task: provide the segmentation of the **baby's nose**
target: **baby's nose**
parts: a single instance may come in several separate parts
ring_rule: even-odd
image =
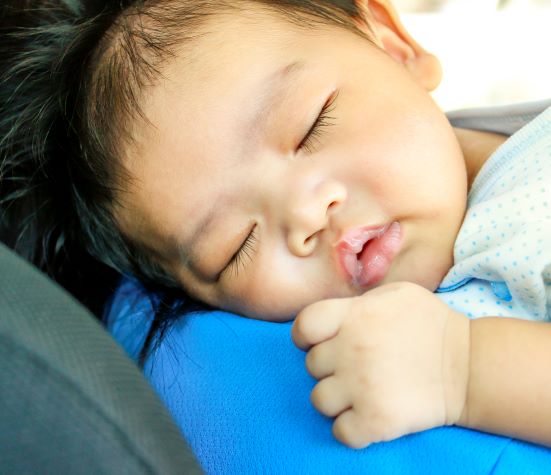
[[[300,257],[305,257],[313,253],[317,246],[322,233],[327,230],[330,224],[331,217],[346,200],[347,196],[346,188],[340,183],[336,181],[324,181],[309,189],[302,188],[289,196],[287,208],[286,225],[288,231],[287,240],[290,251]]]

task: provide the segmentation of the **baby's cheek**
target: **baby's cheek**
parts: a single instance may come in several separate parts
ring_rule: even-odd
[[[282,322],[292,320],[300,310],[312,303],[329,298],[352,296],[348,290],[341,287],[338,282],[334,282],[322,279],[319,272],[309,276],[305,272],[277,271],[277,267],[270,270],[266,269],[262,272],[257,272],[254,277],[249,280],[247,286],[235,296],[234,304],[239,306],[233,310],[250,317],[261,320]]]
[[[290,279],[287,281],[274,278],[274,276],[263,276],[259,275],[249,280],[246,288],[233,297],[234,310],[246,316],[260,320],[280,322],[292,320],[298,312],[303,307],[304,294],[299,298],[301,293],[294,290]]]

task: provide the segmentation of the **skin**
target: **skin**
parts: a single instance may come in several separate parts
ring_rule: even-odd
[[[345,232],[352,228],[400,222],[404,244],[381,284],[409,280],[433,291],[452,264],[453,243],[464,216],[469,177],[475,175],[479,165],[463,154],[458,137],[428,93],[440,80],[439,62],[415,43],[402,27],[392,6],[386,2],[365,3],[366,22],[357,22],[374,43],[334,26],[300,29],[281,19],[252,7],[245,13],[223,18],[198,42],[167,65],[160,83],[148,90],[143,108],[150,123],[138,125],[139,147],[129,152],[124,164],[135,181],[123,198],[125,205],[116,211],[123,232],[154,250],[160,261],[190,293],[209,304],[255,318],[276,321],[289,320],[310,303],[329,298],[359,296],[369,289],[353,285],[339,266],[335,245]],[[271,84],[266,78],[297,60],[306,66],[289,80],[289,89],[266,114],[266,130],[250,122],[263,89]],[[297,148],[317,117],[323,105],[335,94],[330,123],[308,149]],[[220,213],[191,252],[185,244],[214,207]],[[254,227],[255,239],[244,258],[215,278]]]
[[[445,425],[470,426],[468,396],[470,368],[470,319],[446,306],[430,292],[417,284],[400,282],[383,285],[356,298],[325,300],[310,305],[299,314],[292,328],[293,340],[298,347],[307,351],[306,366],[311,375],[320,381],[311,392],[312,403],[322,414],[335,418],[332,431],[337,439],[353,448],[362,448],[376,442],[387,441],[407,434]]]
[[[252,6],[244,14],[219,19],[206,35],[166,66],[161,82],[147,91],[143,108],[149,123],[135,125],[140,146],[128,151],[124,165],[134,179],[115,214],[124,233],[154,251],[162,265],[193,295],[212,305],[258,319],[281,321],[296,317],[291,334],[297,346],[308,352],[305,365],[318,382],[312,393],[312,402],[320,412],[335,418],[334,437],[353,448],[441,425],[459,424],[469,427],[502,427],[475,415],[482,412],[487,377],[470,380],[470,374],[484,374],[471,357],[471,348],[486,347],[487,340],[472,337],[470,320],[447,307],[432,293],[452,265],[454,242],[465,214],[467,192],[480,168],[504,138],[495,134],[453,129],[428,93],[440,82],[439,63],[406,33],[389,1],[362,1],[366,17],[357,23],[374,40],[370,42],[336,27],[300,28]],[[335,245],[350,228],[400,222],[403,244],[383,280],[373,289],[353,285],[339,266]],[[256,120],[252,111],[273,89],[273,74],[286,68],[294,72],[285,93]],[[307,148],[299,147],[325,103],[331,102],[330,124]],[[255,239],[241,265],[220,272],[254,227]],[[212,210],[219,214],[197,241],[194,253],[186,244]],[[495,374],[494,364],[486,365]]]

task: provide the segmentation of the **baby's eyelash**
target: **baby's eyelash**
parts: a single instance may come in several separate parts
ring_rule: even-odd
[[[334,124],[335,123],[330,121],[336,119],[328,115],[334,110],[334,106],[336,99],[338,96],[338,90],[323,107],[318,117],[306,135],[297,148],[302,149],[311,154],[313,150],[314,141],[318,139],[323,133],[323,128]]]
[[[256,229],[256,226],[255,226],[245,240],[241,246],[231,259],[224,271],[230,271],[234,273],[234,277],[237,277],[241,266],[244,268],[246,264],[246,260],[252,261],[252,255],[255,250],[258,240]]]

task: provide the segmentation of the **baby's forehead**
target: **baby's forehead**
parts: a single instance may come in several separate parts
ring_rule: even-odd
[[[206,166],[203,157],[219,153],[225,135],[242,116],[238,100],[231,100],[227,97],[237,97],[236,89],[243,98],[258,85],[265,83],[264,78],[282,71],[299,73],[305,61],[285,61],[296,56],[289,47],[290,41],[312,31],[287,21],[270,9],[243,12],[238,10],[230,15],[221,15],[204,27],[205,34],[198,35],[190,44],[179,46],[164,64],[157,81],[144,89],[142,96],[142,109],[146,120],[135,131],[135,148],[124,160],[130,175],[137,177],[133,189],[134,198],[140,197],[134,204],[132,235],[140,239],[143,245],[173,259],[181,256],[182,227],[175,232],[176,213],[168,226],[159,220],[152,203],[171,202],[168,195],[164,201],[160,197],[169,187],[166,183],[173,185],[172,189],[178,189],[178,184],[172,183],[182,167],[181,161],[185,161],[190,173],[179,175],[190,178],[179,186],[192,194],[194,189],[200,191],[208,180],[201,168]],[[195,166],[201,173],[196,177],[193,172]],[[188,216],[180,216],[180,220],[187,220]],[[232,110],[226,110],[229,103]]]

